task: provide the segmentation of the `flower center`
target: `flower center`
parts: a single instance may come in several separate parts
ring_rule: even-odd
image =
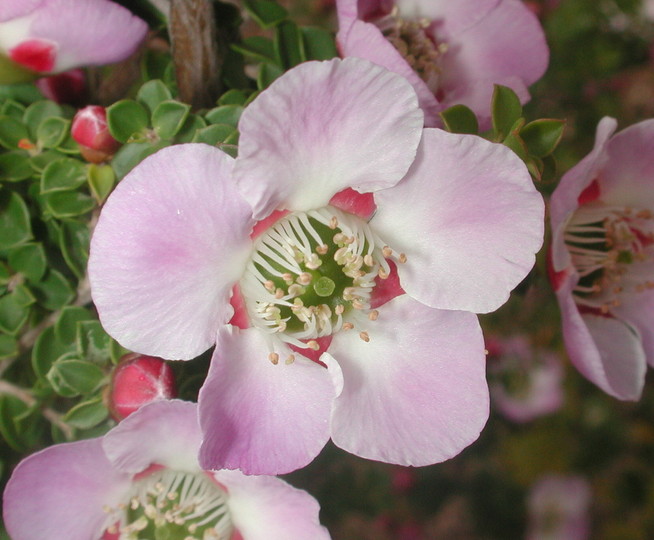
[[[373,21],[387,39],[398,51],[412,68],[427,85],[432,92],[436,93],[440,85],[440,76],[441,72],[440,59],[447,50],[447,43],[437,43],[431,28],[432,23],[428,19],[422,18],[411,20],[401,18],[396,6],[390,14]]]
[[[589,204],[576,211],[566,229],[565,241],[580,279],[573,292],[578,304],[598,309],[605,314],[621,304],[621,296],[625,293],[637,293],[654,288],[654,283],[651,279],[651,266],[643,263],[651,263],[654,259],[654,214],[648,210],[638,210],[627,207],[611,207],[601,204]]]
[[[376,237],[366,222],[353,215],[329,206],[316,210],[288,214],[278,221],[256,240],[252,256],[240,281],[240,287],[252,324],[265,332],[299,348],[319,349],[315,338],[328,336],[342,329],[352,329],[358,317],[376,318],[376,311],[370,309],[370,297],[377,277],[386,278],[391,271],[386,258],[393,256],[393,251]]]
[[[135,480],[126,503],[119,504],[117,508],[105,508],[110,525],[103,537],[118,540],[187,540],[191,539],[210,540],[227,540],[232,536],[233,528],[226,504],[226,493],[206,473],[190,473],[175,471],[168,469],[159,469],[145,477]]]

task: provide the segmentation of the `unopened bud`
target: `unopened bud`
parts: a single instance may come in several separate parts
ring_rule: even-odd
[[[73,119],[71,130],[71,134],[73,138],[80,146],[80,150],[87,161],[94,163],[101,163],[111,157],[120,147],[120,143],[113,138],[109,131],[106,118],[106,112],[104,107],[94,105],[91,105],[79,110]]]
[[[108,407],[113,417],[119,421],[128,416],[142,406],[155,400],[175,398],[176,394],[174,375],[169,365],[160,358],[131,353],[121,358],[113,373],[108,396],[109,402]]]

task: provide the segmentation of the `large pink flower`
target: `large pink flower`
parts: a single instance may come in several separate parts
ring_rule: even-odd
[[[147,29],[146,23],[121,6],[108,0],[3,0],[0,4],[0,82],[9,83],[33,79],[46,74],[62,72],[78,66],[107,64],[122,60],[132,53],[145,36]]]
[[[616,127],[615,119],[605,118],[598,125],[595,146],[591,153],[563,176],[551,199],[552,250],[553,282],[562,313],[564,338],[570,359],[582,374],[608,393],[620,399],[635,400],[639,398],[643,388],[646,365],[654,363],[654,199],[652,187],[654,172],[654,121],[645,121],[630,127],[612,137]]]
[[[122,181],[106,203],[92,241],[89,269],[95,303],[107,331],[132,350],[165,358],[190,359],[216,343],[211,369],[200,395],[200,417],[205,436],[199,460],[207,468],[241,468],[247,473],[281,473],[303,466],[319,452],[330,436],[338,446],[364,457],[401,464],[424,465],[450,458],[476,439],[489,414],[482,335],[474,313],[495,310],[530,269],[542,240],[543,203],[520,160],[507,148],[478,138],[423,128],[423,116],[412,88],[403,78],[360,58],[304,63],[279,78],[246,109],[240,121],[239,157],[234,160],[216,148],[197,144],[169,147],[146,159]]]
[[[528,86],[538,80],[546,70],[549,54],[543,31],[535,15],[519,0],[337,0],[339,30],[337,38],[342,55],[366,58],[407,78],[418,94],[421,106],[425,112],[425,126],[438,125],[438,111],[456,104],[465,104],[477,114],[483,130],[490,125],[490,103],[495,83],[509,86],[517,93],[523,103],[529,100]]]
[[[328,540],[330,535],[318,520],[319,505],[311,496],[276,478],[246,476],[237,471],[205,471],[198,465],[197,454],[201,439],[196,404],[179,401],[158,401],[144,406],[122,422],[103,437],[52,446],[28,457],[17,466],[5,489],[3,503],[4,523],[12,540],[115,540],[126,538],[193,538],[231,540]]]

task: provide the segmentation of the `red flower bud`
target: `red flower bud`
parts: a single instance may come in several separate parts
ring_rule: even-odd
[[[72,137],[80,146],[84,157],[89,161],[95,163],[99,163],[106,160],[118,150],[120,143],[113,138],[108,129],[106,117],[106,112],[103,106],[90,105],[78,111],[73,120],[71,131]]]
[[[109,409],[113,417],[119,421],[131,414],[143,405],[159,399],[168,399],[176,397],[176,392],[174,375],[169,365],[160,358],[131,353],[121,358],[113,373],[109,393]]]

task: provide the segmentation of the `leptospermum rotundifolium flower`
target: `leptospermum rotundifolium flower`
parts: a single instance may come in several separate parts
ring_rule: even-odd
[[[439,125],[438,112],[455,104],[463,104],[471,108],[479,118],[482,129],[490,128],[490,105],[495,83],[511,87],[518,95],[523,103],[529,100],[528,86],[537,81],[546,70],[549,54],[543,31],[536,17],[521,0],[336,0],[339,24],[338,43],[342,55],[366,58],[407,78],[417,92],[421,106],[425,112],[425,126]]]
[[[647,364],[654,365],[654,157],[654,121],[645,121],[632,126],[612,137],[617,125],[615,120],[607,117],[602,120],[597,129],[595,145],[591,153],[564,175],[551,197],[551,224],[553,233],[551,250],[552,280],[562,314],[563,336],[570,359],[583,375],[609,394],[620,399],[635,400],[641,396]]]
[[[143,39],[147,31],[146,23],[121,6],[108,0],[3,0],[0,4],[0,83],[12,83],[32,80],[47,74],[57,73],[81,66],[108,64],[122,60],[131,54]]]
[[[311,496],[274,477],[246,476],[238,471],[205,471],[199,465],[196,457],[201,438],[196,404],[179,401],[159,401],[144,406],[124,420],[103,437],[52,446],[26,458],[15,469],[6,487],[3,502],[4,523],[12,540],[125,540],[145,538],[245,540],[328,540],[331,536],[318,522],[319,505]]]
[[[201,427],[205,435],[199,461],[206,468],[240,468],[248,474],[281,473],[305,466],[331,437],[338,446],[360,456],[405,465],[424,465],[448,459],[475,440],[489,415],[483,340],[475,313],[495,310],[530,269],[542,240],[543,203],[521,161],[507,148],[479,138],[423,128],[423,115],[412,87],[405,79],[360,58],[303,63],[280,77],[245,109],[240,121],[239,155],[235,161],[217,148],[194,143],[167,148],[146,159],[123,179],[106,203],[92,239],[89,270],[94,300],[104,327],[128,349],[170,359],[190,359],[216,343],[210,371],[199,397]]]

